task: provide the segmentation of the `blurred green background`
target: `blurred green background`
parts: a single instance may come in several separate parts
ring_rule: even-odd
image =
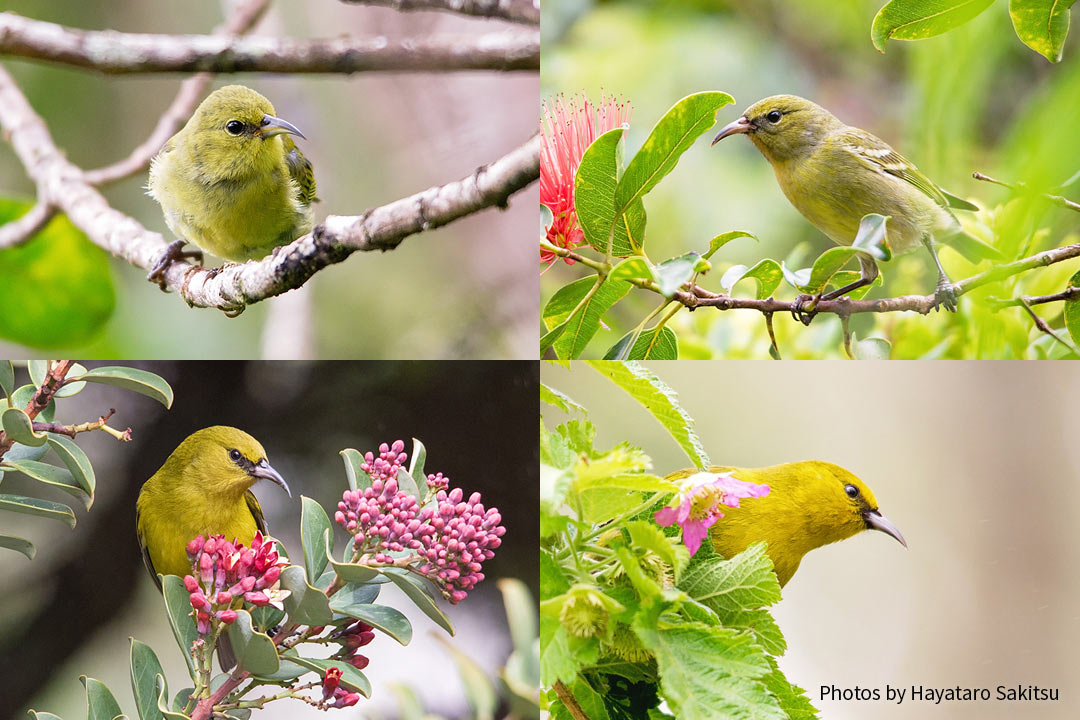
[[[772,612],[789,645],[779,665],[790,681],[803,687],[826,720],[905,719],[1069,719],[1080,714],[1080,702],[1074,690],[1078,671],[1080,555],[1074,534],[1080,523],[1080,451],[1070,430],[1080,378],[1068,365],[1029,363],[895,363],[884,376],[874,363],[644,363],[677,393],[714,463],[750,467],[810,459],[834,462],[854,472],[873,490],[883,513],[903,531],[908,549],[880,533],[869,532],[809,553]],[[543,362],[540,379],[585,406],[598,429],[596,448],[609,448],[624,441],[644,449],[661,475],[691,464],[667,432],[636,401],[583,363],[560,366]],[[1059,702],[910,703],[910,685],[940,688],[1034,685],[1060,688]],[[905,703],[821,701],[820,685],[884,689],[886,683],[908,689]],[[566,416],[544,404],[544,421],[551,427]]]
[[[189,433],[212,424],[235,425],[257,437],[294,492],[291,499],[271,484],[255,485],[271,533],[298,557],[301,494],[315,499],[332,513],[347,484],[340,449],[376,450],[379,443],[403,439],[411,456],[411,437],[419,438],[427,448],[426,470],[447,474],[453,486],[481,492],[485,505],[499,507],[507,532],[502,546],[484,567],[485,581],[459,606],[442,605],[458,630],[451,644],[471,657],[493,679],[512,648],[498,578],[519,578],[538,596],[538,452],[535,427],[538,390],[536,362],[495,362],[143,363],[138,366],[162,375],[175,390],[175,403],[170,411],[148,398],[98,384],[57,403],[57,423],[89,421],[113,406],[112,427],[132,427],[133,441],[122,445],[103,433],[85,433],[77,441],[93,461],[97,479],[97,497],[90,511],[78,510],[75,530],[48,519],[4,512],[0,518],[5,532],[31,540],[39,550],[33,562],[11,550],[0,551],[0,718],[26,718],[27,708],[56,713],[66,720],[86,718],[85,694],[78,676],[87,674],[106,683],[130,717],[135,717],[129,677],[129,637],[136,637],[156,650],[174,694],[188,681],[185,663],[171,632],[160,595],[143,566],[135,536],[135,503],[140,487]],[[463,688],[448,652],[434,638],[445,634],[393,588],[386,588],[378,601],[401,609],[414,625],[413,641],[406,648],[379,632],[365,654],[372,660],[365,672],[375,688],[371,699],[336,714],[341,718],[398,718],[393,683],[412,686],[430,711],[452,719],[469,714]],[[3,477],[3,492],[70,502],[69,496],[10,472]],[[320,711],[295,701],[276,702],[254,715],[261,720],[326,716]],[[497,411],[477,397],[499,397]],[[25,369],[16,369],[17,383],[28,383]]]
[[[359,253],[319,273],[303,288],[255,305],[234,320],[212,310],[191,310],[180,298],[164,295],[144,280],[145,272],[116,259],[109,262],[117,309],[105,326],[90,339],[47,346],[86,357],[239,358],[535,358],[535,297],[534,254],[519,241],[522,234],[534,231],[538,191],[534,185],[513,197],[508,210],[489,209],[438,230],[411,237],[392,253]],[[267,95],[280,115],[304,130],[303,152],[313,161],[321,202],[315,206],[316,223],[330,214],[353,215],[433,186],[459,179],[523,143],[535,129],[533,109],[538,85],[536,73],[465,72],[287,76],[246,73],[218,77],[214,87],[239,82]],[[0,58],[49,127],[55,141],[74,163],[88,169],[115,162],[144,140],[174,96],[182,76],[175,74],[108,76],[6,57]],[[254,34],[297,37],[380,36],[395,38],[441,33],[483,34],[510,26],[443,13],[398,13],[384,8],[352,6],[334,0],[294,3],[274,1]],[[7,0],[1,9],[78,28],[157,33],[209,33],[223,18],[222,3],[212,0],[171,3],[104,0]],[[105,188],[109,203],[171,240],[159,206],[145,194],[145,172]],[[33,198],[33,187],[8,144],[0,142],[0,197]],[[0,355],[27,357],[36,352],[0,338]],[[51,289],[42,281],[36,291],[22,296],[27,308]]]
[[[1063,62],[1053,65],[1018,41],[1003,0],[955,31],[917,42],[889,41],[885,55],[872,47],[869,27],[885,0],[693,0],[684,2],[545,0],[541,96],[585,94],[597,101],[603,92],[624,97],[634,107],[625,149],[628,158],[638,149],[657,120],[680,98],[703,89],[729,92],[736,102],[720,111],[717,129],[758,99],[778,93],[798,94],[822,104],[846,123],[867,129],[890,143],[944,188],[975,201],[984,212],[959,214],[973,233],[1019,249],[1035,226],[1048,229],[1031,242],[1031,251],[1077,242],[1077,215],[1021,200],[995,210],[1010,198],[1007,190],[971,179],[972,171],[1039,186],[1060,185],[1080,170],[1080,135],[1076,115],[1080,102],[1080,45],[1075,27],[1065,46]],[[762,240],[739,239],[717,252],[702,285],[718,292],[721,273],[732,264],[752,265],[767,256],[793,267],[806,267],[833,243],[799,215],[782,194],[769,165],[746,139],[736,138],[709,147],[716,130],[706,133],[680,160],[675,170],[644,199],[649,219],[646,248],[654,262],[708,245],[710,238],[730,230],[746,230]],[[901,314],[852,317],[852,326],[859,338],[872,334],[892,339],[895,357],[1035,357],[1031,342],[1040,336],[1019,308],[992,314],[967,299],[956,316]],[[669,325],[680,335],[680,357],[767,357],[768,339],[759,312],[680,312]],[[818,317],[809,329],[778,316],[776,326],[784,357],[842,357],[840,324],[835,317]],[[881,265],[886,286],[871,291],[870,298],[933,292],[935,274],[928,254],[920,251]],[[659,297],[635,290],[609,313],[612,330],[601,330],[592,348],[601,353],[657,305]],[[1026,276],[1021,290],[1031,295],[1059,292],[1080,263],[1074,259]],[[582,272],[560,264],[541,279],[543,301]],[[974,274],[975,269],[953,250],[942,251],[942,262],[954,280]],[[1060,302],[1039,308],[1048,319],[1060,316]],[[735,294],[752,297],[753,282],[737,285]],[[779,297],[792,299],[796,291],[784,284]],[[1009,289],[996,286],[991,294],[1010,295]],[[1076,199],[1077,184],[1065,193]]]

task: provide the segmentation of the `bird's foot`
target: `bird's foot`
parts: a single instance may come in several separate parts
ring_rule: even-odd
[[[939,281],[935,291],[935,299],[933,307],[936,311],[939,307],[943,307],[950,312],[956,312],[958,308],[958,296],[956,290],[956,286],[945,278],[941,278]]]
[[[821,295],[808,295],[804,294],[799,296],[793,301],[791,311],[793,318],[805,325],[809,326],[811,322],[817,313],[816,308],[818,303],[821,299]]]
[[[181,238],[168,244],[154,264],[147,276],[147,280],[158,284],[162,291],[167,291],[167,286],[164,275],[165,271],[172,262],[192,258],[201,263],[203,259],[203,253],[197,250],[193,251],[183,251],[186,241]]]

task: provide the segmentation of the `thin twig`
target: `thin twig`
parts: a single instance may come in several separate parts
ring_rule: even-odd
[[[0,227],[0,250],[16,246],[28,240],[46,226],[56,213],[55,208],[50,205],[39,200],[27,213],[15,220],[6,223]]]
[[[531,30],[494,32],[481,35],[430,35],[394,40],[381,36],[362,39],[349,37],[304,39],[268,37],[231,37],[219,35],[176,35],[123,33],[112,31],[86,31],[0,12],[0,53],[69,65],[110,74],[167,72],[212,72],[345,73],[383,71],[449,72],[462,70],[533,71],[540,69],[540,32]]]
[[[996,311],[1008,307],[1013,307],[1023,305],[1031,306],[1036,305],[1059,301],[1066,301],[1080,297],[1080,286],[1072,286],[1058,293],[1040,296],[1023,296],[1019,298],[1001,299],[992,297],[987,299],[987,303],[992,310]]]
[[[1027,313],[1031,318],[1038,329],[1051,337],[1070,351],[1075,356],[1080,358],[1080,351],[1071,343],[1062,338],[1047,324],[1045,320],[1036,314],[1028,303],[1021,299],[1020,306],[1024,308]]]
[[[115,409],[110,409],[108,413],[101,416],[95,421],[74,425],[66,425],[54,423],[33,422],[33,431],[38,432],[46,432],[60,434],[73,438],[79,433],[97,430],[101,430],[112,436],[120,442],[130,442],[132,438],[130,426],[122,431],[117,430],[108,426],[107,421],[116,413]]]
[[[561,680],[557,680],[554,685],[556,695],[566,708],[574,720],[590,720],[584,711],[570,690]]]
[[[540,22],[539,0],[341,0],[349,4],[372,5],[387,7],[400,11],[421,11],[430,10],[448,12],[484,18],[500,19],[518,23],[539,26]]]
[[[1038,191],[1034,191],[1029,188],[1023,183],[1010,183],[992,178],[979,172],[974,172],[973,177],[978,180],[989,182],[1012,190],[1017,193],[1024,194],[1034,194],[1042,197],[1061,207],[1075,211],[1080,212],[1080,204],[1072,201],[1062,196]]]

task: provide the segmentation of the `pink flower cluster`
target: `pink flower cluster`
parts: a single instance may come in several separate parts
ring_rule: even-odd
[[[322,686],[324,703],[330,703],[325,707],[340,708],[355,705],[359,699],[359,694],[347,691],[339,686],[342,673],[340,669],[333,667],[326,670]]]
[[[362,467],[371,477],[372,485],[365,490],[345,490],[334,519],[354,535],[354,546],[360,554],[372,554],[375,563],[394,564],[396,559],[389,552],[415,551],[423,563],[414,569],[439,585],[447,599],[453,604],[460,602],[484,577],[481,568],[484,561],[492,558],[505,532],[497,508],[484,509],[479,493],[473,493],[467,502],[463,501],[463,491],[458,488],[448,491],[450,481],[440,473],[427,476],[428,487],[436,492],[433,505],[422,508],[417,498],[399,490],[396,479],[398,470],[405,462],[404,443],[398,439],[392,446],[381,445],[378,459],[368,452]]]
[[[246,602],[259,607],[270,604],[282,570],[288,561],[277,553],[274,540],[257,531],[250,547],[227,541],[222,534],[205,539],[200,535],[187,544],[187,554],[192,563],[193,575],[184,576],[185,587],[190,594],[190,602],[196,613],[198,632],[202,635],[210,634],[211,616],[228,625],[236,620],[236,610]]]

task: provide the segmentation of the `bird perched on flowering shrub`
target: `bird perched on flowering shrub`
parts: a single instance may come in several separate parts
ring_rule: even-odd
[[[239,262],[263,257],[276,247],[290,242],[311,229],[316,189],[312,166],[288,135],[305,137],[294,125],[276,116],[273,105],[260,94],[244,86],[230,85],[215,91],[203,101],[183,129],[165,144],[151,164],[148,191],[163,208],[167,225],[178,237],[151,271],[149,279],[158,279],[172,260],[192,255],[181,251],[187,241],[223,259]]]
[[[929,249],[939,273],[935,296],[937,303],[954,312],[957,308],[956,293],[934,250],[934,240],[948,244],[972,262],[1002,257],[994,248],[965,233],[950,209],[978,210],[976,206],[943,190],[882,140],[860,128],[847,126],[827,110],[810,101],[793,95],[778,95],[755,102],[738,119],[721,129],[712,143],[734,134],[745,134],[771,164],[784,195],[804,217],[839,245],[851,245],[856,237],[862,216],[873,213],[888,216],[887,235],[893,252],[903,253],[921,245]],[[872,257],[860,255],[861,275],[857,281],[823,297],[830,300],[872,282],[879,272]]]
[[[845,539],[866,530],[877,530],[890,535],[906,547],[902,534],[880,511],[874,495],[862,481],[844,468],[823,461],[805,461],[760,468],[710,467],[708,471],[689,469],[670,474],[667,479],[679,481],[696,479],[681,500],[687,511],[677,515],[688,545],[687,530],[696,531],[704,522],[715,550],[725,558],[733,557],[755,543],[764,541],[781,586],[785,585],[797,570],[804,555],[815,548]],[[665,509],[657,513],[657,523],[668,526],[677,518]]]

